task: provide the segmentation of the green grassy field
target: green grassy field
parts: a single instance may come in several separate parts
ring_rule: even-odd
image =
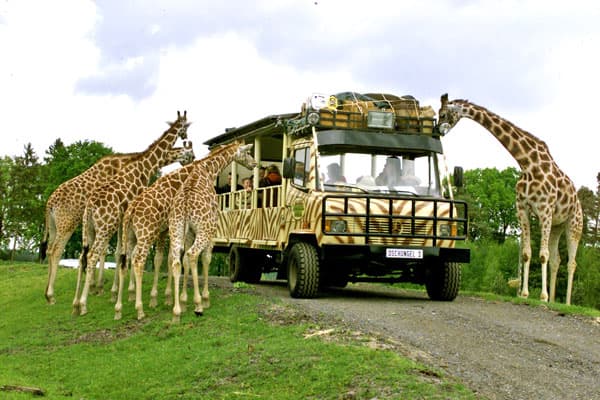
[[[60,269],[56,284],[57,305],[48,306],[43,295],[47,277],[47,266],[33,263],[5,263],[0,264],[0,399],[30,399],[34,394],[17,391],[38,388],[47,399],[372,399],[476,399],[474,394],[441,372],[404,358],[383,346],[372,346],[373,338],[350,333],[326,341],[318,332],[326,328],[315,319],[296,312],[277,302],[251,293],[251,288],[211,288],[211,306],[202,317],[195,317],[191,307],[182,315],[181,324],[171,324],[171,309],[163,304],[156,309],[146,308],[146,319],[138,323],[132,302],[124,303],[123,320],[114,321],[109,295],[89,297],[89,314],[82,317],[71,317],[71,305],[76,275],[74,270]],[[145,301],[149,299],[150,277],[147,273],[145,284]],[[112,270],[105,277],[112,280]]]

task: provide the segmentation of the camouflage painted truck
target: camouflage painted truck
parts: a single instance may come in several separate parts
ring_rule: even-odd
[[[412,97],[377,93],[365,94],[346,92],[330,96],[315,94],[308,98],[298,113],[272,115],[238,128],[227,129],[224,133],[205,142],[211,148],[236,140],[254,143],[255,158],[261,166],[276,166],[282,173],[281,184],[261,187],[258,167],[252,172],[233,164],[218,177],[221,182],[231,173],[233,183],[250,176],[254,185],[252,190],[237,190],[235,183],[229,191],[219,194],[218,232],[214,240],[214,251],[228,254],[231,281],[260,282],[263,273],[277,273],[276,278],[287,280],[290,296],[302,298],[315,297],[321,288],[329,286],[345,287],[349,282],[409,282],[424,285],[430,298],[434,300],[451,301],[458,295],[462,264],[470,261],[470,250],[456,246],[467,238],[467,203],[453,199],[450,187],[443,188],[443,175],[448,176],[444,161],[440,130],[431,106],[423,107]],[[454,172],[454,184],[459,186],[463,171],[458,167]]]

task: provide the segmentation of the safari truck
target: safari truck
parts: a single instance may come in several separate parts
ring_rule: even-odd
[[[210,148],[236,140],[254,144],[254,156],[260,166],[281,172],[282,179],[274,184],[261,180],[259,167],[251,171],[234,164],[227,168],[218,179],[222,184],[231,173],[231,188],[219,195],[218,230],[213,240],[214,251],[228,253],[230,281],[260,282],[263,273],[276,273],[277,279],[286,279],[291,297],[314,298],[322,287],[344,287],[350,282],[410,282],[423,285],[432,300],[452,301],[457,296],[460,284],[461,264],[470,262],[470,250],[457,247],[457,243],[465,240],[467,231],[467,203],[453,199],[449,180],[444,161],[440,130],[431,106],[422,107],[416,98],[389,94],[344,92],[333,95],[313,94],[302,104],[300,112],[271,115],[240,127],[227,129],[224,133],[205,142]],[[254,186],[239,190],[237,184],[244,178],[250,178]],[[457,167],[454,174],[454,184],[459,186],[463,171]]]

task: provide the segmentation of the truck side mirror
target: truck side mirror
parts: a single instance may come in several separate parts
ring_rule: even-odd
[[[283,177],[286,178],[290,179],[294,177],[296,164],[296,160],[292,157],[288,157],[283,160]]]
[[[457,165],[454,169],[453,178],[453,183],[455,187],[459,188],[463,187],[463,176],[464,172],[462,167],[458,166]]]

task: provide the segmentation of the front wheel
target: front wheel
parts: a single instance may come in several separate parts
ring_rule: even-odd
[[[319,260],[315,247],[307,243],[300,242],[293,245],[290,252],[288,262],[288,287],[291,296],[295,298],[313,298],[317,296],[319,285]]]
[[[460,285],[461,277],[461,267],[459,263],[449,262],[446,262],[433,266],[428,270],[426,282],[426,289],[430,299],[438,301],[452,301],[457,297]]]

